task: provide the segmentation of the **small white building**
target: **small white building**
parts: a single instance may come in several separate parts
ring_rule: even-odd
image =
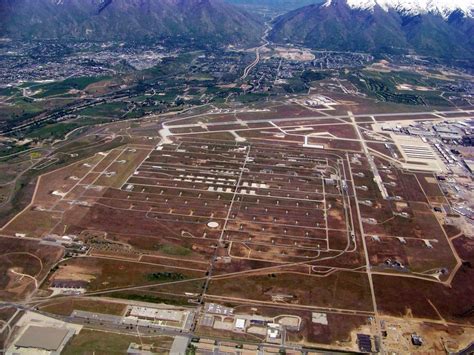
[[[244,331],[245,329],[246,324],[246,320],[241,318],[237,318],[235,322],[235,327],[236,329]]]

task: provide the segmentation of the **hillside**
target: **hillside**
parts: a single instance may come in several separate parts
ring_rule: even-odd
[[[230,44],[252,44],[257,42],[261,34],[262,25],[260,20],[237,7],[219,0],[0,0],[0,33],[2,37],[29,39],[67,39],[104,41],[108,40],[149,41],[166,38],[190,40],[194,39],[201,44],[213,45]]]
[[[318,3],[324,2],[324,0],[225,0],[229,3],[246,6],[253,7],[260,7],[260,8],[264,7],[270,9],[278,11],[288,11],[299,8],[303,6]]]
[[[433,8],[408,7],[409,1],[392,1],[392,7],[389,0],[330,0],[323,4],[312,5],[298,9],[281,16],[275,20],[273,30],[270,35],[270,39],[276,42],[288,42],[301,44],[312,48],[326,50],[395,53],[414,53],[431,56],[463,59],[474,58],[474,21],[469,11],[464,8],[434,6]]]

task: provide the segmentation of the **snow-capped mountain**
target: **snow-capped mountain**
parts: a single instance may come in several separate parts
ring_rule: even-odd
[[[344,51],[359,51],[377,53],[414,53],[429,56],[473,60],[474,56],[474,0],[328,0],[322,3],[308,6],[293,11],[281,16],[274,21],[270,39],[276,42],[288,42],[300,44],[317,49]]]
[[[448,18],[453,13],[457,11],[461,12],[465,17],[474,17],[474,0],[347,0],[347,4],[350,8],[354,9],[369,10],[373,11],[378,6],[385,11],[395,10],[396,11],[404,14],[413,16],[427,14],[433,14]],[[335,0],[329,0],[325,2],[324,6],[330,6]]]

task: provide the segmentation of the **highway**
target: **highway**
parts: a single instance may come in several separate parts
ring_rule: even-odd
[[[267,38],[269,33],[272,28],[268,22],[264,25],[267,27],[262,37],[262,41],[265,43],[256,49],[256,56],[255,60],[244,69],[244,72],[240,80],[244,80],[255,67],[257,66],[260,61],[261,57],[260,53],[262,49],[266,48],[270,43],[268,39]]]

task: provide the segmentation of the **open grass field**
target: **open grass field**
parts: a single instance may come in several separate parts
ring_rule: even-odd
[[[74,310],[78,310],[90,312],[101,313],[115,315],[121,315],[125,313],[126,308],[125,304],[121,303],[102,301],[96,299],[92,300],[82,299],[68,299],[64,300],[53,300],[50,302],[43,305],[40,309],[45,312],[65,316],[69,316]]]
[[[60,264],[58,268],[51,276],[48,282],[44,283],[44,287],[49,287],[52,281],[62,280],[83,281],[89,284],[87,288],[89,291],[93,291],[151,284],[157,285],[161,283],[166,283],[180,281],[184,281],[188,279],[202,278],[205,273],[185,268],[142,263],[128,260],[116,260],[105,257],[85,257],[66,261]]]
[[[158,353],[168,353],[171,347],[174,338],[167,336],[141,336],[143,337],[129,335],[117,334],[96,330],[83,329],[80,333],[76,335],[66,347],[62,353],[70,355],[75,355],[79,354],[84,355],[101,354],[105,355],[112,354],[123,354],[127,353],[130,343],[134,343],[138,344],[142,343],[152,345],[152,348]]]
[[[220,296],[223,300],[236,298],[241,300],[270,302],[275,299],[280,299],[288,304],[307,305],[307,306],[346,309],[355,309],[365,311],[369,311],[371,307],[370,298],[370,293],[366,276],[359,273],[336,272],[328,276],[320,277],[289,273],[275,273],[258,276],[239,277],[227,279],[223,278],[212,281],[209,292],[209,296]]]
[[[473,241],[469,238],[463,237],[455,240],[455,248],[464,261],[459,271],[454,277],[450,286],[443,285],[439,283],[394,276],[375,276],[374,279],[377,299],[380,303],[382,311],[387,314],[401,316],[408,315],[409,317],[428,318],[465,324],[474,324],[471,298],[474,276],[472,266],[474,262]]]
[[[123,102],[118,102],[116,103],[106,103],[102,104],[92,107],[81,110],[80,114],[84,116],[99,117],[110,117],[119,118],[127,113],[127,104]]]
[[[84,90],[90,85],[101,81],[107,79],[106,77],[82,77],[78,78],[73,78],[67,79],[61,82],[57,82],[37,85],[33,85],[31,89],[38,93],[33,97],[38,98],[45,98],[53,96],[61,96],[69,93],[73,90]]]

